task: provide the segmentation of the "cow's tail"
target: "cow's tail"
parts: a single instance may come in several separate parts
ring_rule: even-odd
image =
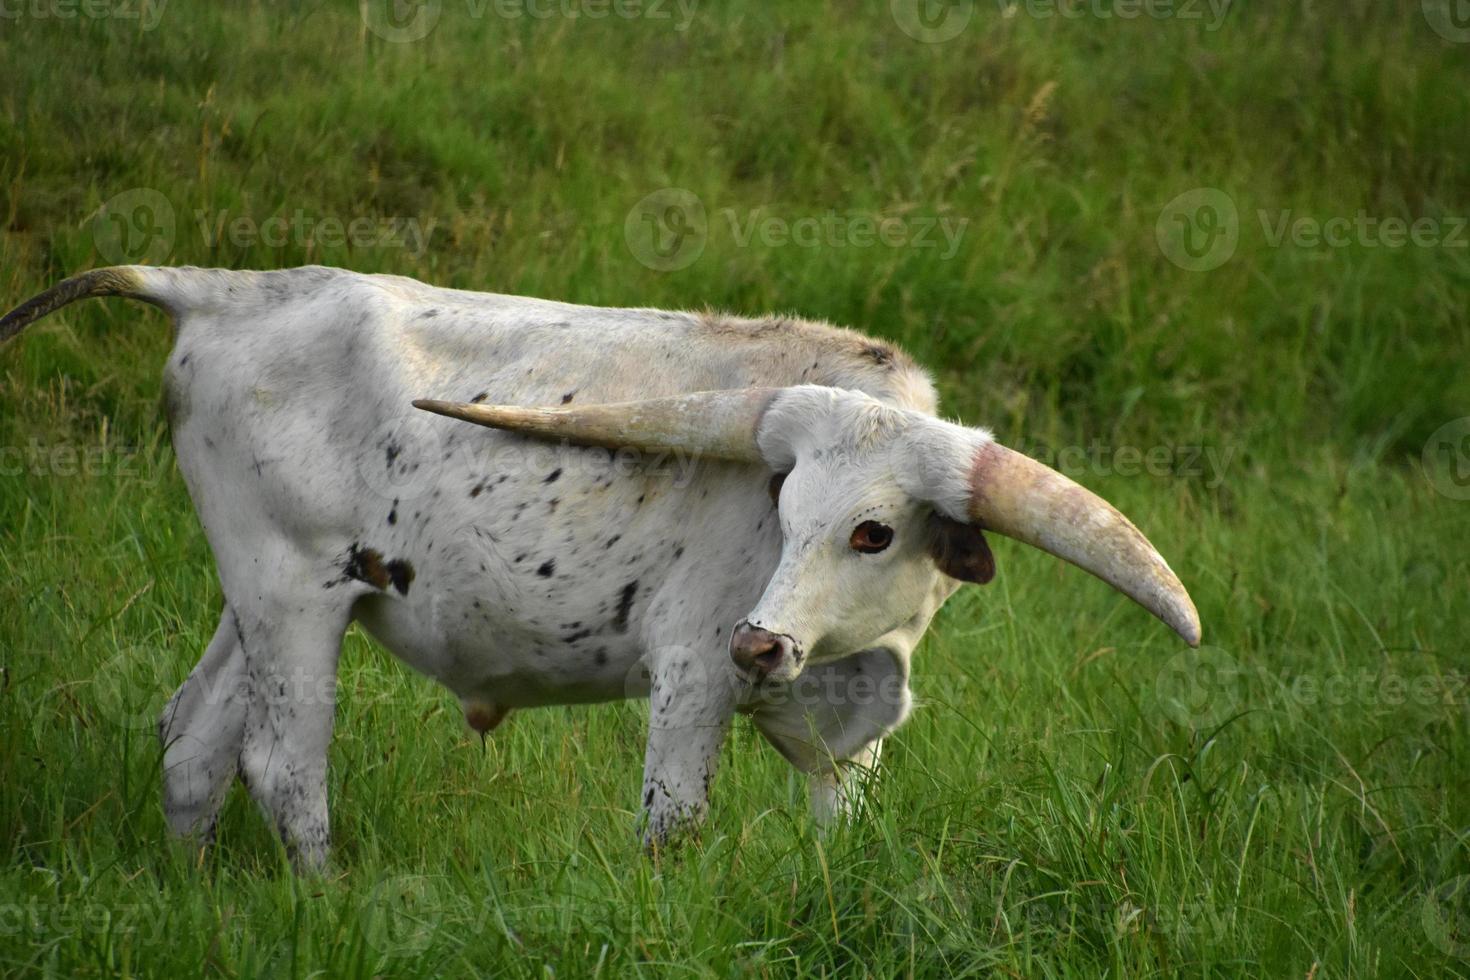
[[[196,275],[207,270],[138,266],[116,266],[87,272],[68,278],[18,306],[0,318],[0,344],[8,341],[31,323],[77,300],[92,297],[120,296],[144,301],[164,309],[176,318],[198,302]]]

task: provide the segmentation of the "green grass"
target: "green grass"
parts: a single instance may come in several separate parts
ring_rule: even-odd
[[[139,187],[163,195],[176,220],[152,260],[245,268],[321,263],[590,303],[801,312],[899,340],[936,371],[948,410],[1068,469],[1131,514],[1169,556],[1198,603],[1210,651],[1190,655],[1141,612],[1080,572],[1003,543],[997,582],[959,593],[916,655],[920,711],[894,739],[863,821],[823,839],[808,825],[803,787],[748,725],[732,732],[703,840],[658,866],[641,856],[633,832],[646,707],[635,704],[520,712],[482,748],[450,698],[353,632],[346,646],[332,773],[335,870],[327,879],[293,879],[269,828],[237,787],[211,853],[183,854],[166,841],[151,718],[204,649],[221,601],[209,554],[171,455],[158,393],[169,333],[160,315],[119,301],[68,308],[0,353],[0,972],[69,975],[862,975],[1433,977],[1470,975],[1462,876],[1470,873],[1469,501],[1460,482],[1467,456],[1423,451],[1440,427],[1470,415],[1470,247],[1272,244],[1279,217],[1431,219],[1447,235],[1470,211],[1470,46],[1437,35],[1416,2],[1234,3],[1221,20],[1038,17],[983,0],[958,38],[926,45],[898,30],[886,3],[702,4],[682,32],[673,20],[469,17],[461,0],[445,0],[436,30],[418,43],[389,43],[363,28],[355,3],[167,5],[152,31],[126,19],[24,15],[0,23],[0,307],[20,301],[66,274],[116,261],[101,205]],[[957,249],[740,244],[729,219],[821,217],[827,213],[968,219]],[[301,210],[310,219],[432,221],[425,248],[207,240],[196,216],[265,219]],[[1237,208],[1239,247],[1218,269],[1192,272],[1171,262],[1155,231],[1168,202],[1201,186],[1222,191]],[[648,268],[624,236],[629,209],[665,186],[692,191],[708,216],[702,255],[675,272]],[[1134,474],[1118,449],[1156,450],[1156,464]]]

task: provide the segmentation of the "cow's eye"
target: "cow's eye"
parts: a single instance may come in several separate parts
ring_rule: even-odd
[[[893,528],[879,522],[870,520],[860,523],[854,530],[850,539],[850,547],[855,551],[868,554],[881,552],[891,544],[893,537]]]

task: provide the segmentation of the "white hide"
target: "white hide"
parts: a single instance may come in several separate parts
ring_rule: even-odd
[[[821,814],[843,805],[842,761],[876,761],[878,741],[908,713],[909,656],[937,608],[958,584],[939,572],[924,547],[936,470],[952,478],[985,434],[938,422],[930,379],[900,352],[859,334],[805,321],[591,307],[430,287],[412,280],[318,268],[259,273],[134,267],[107,271],[109,290],[154,302],[174,314],[177,336],[164,375],[177,458],[216,558],[227,605],[215,640],[162,716],[167,816],[178,833],[207,833],[237,768],[303,866],[320,866],[329,849],[325,775],[340,638],[356,619],[399,657],[459,695],[473,718],[498,718],[509,708],[652,696],[643,797],[648,842],[702,816],[723,734],[736,711],[746,711],[788,760],[817,778],[813,797]],[[773,404],[759,431],[762,452],[786,477],[778,512],[767,493],[772,468],[671,454],[663,458],[540,442],[413,410],[414,398],[531,406],[609,403],[750,386],[796,387]],[[796,637],[805,659],[776,679],[821,681],[806,695],[799,684],[755,687],[734,675],[726,648],[733,626],[743,619]],[[880,518],[895,529],[894,545],[881,554],[857,554],[845,545],[856,521]],[[876,694],[849,696],[853,678],[871,678]],[[76,296],[39,300],[26,321]],[[964,507],[938,500],[940,510],[962,518]]]

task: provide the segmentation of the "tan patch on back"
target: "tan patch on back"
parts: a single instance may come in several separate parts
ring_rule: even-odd
[[[891,404],[933,413],[938,405],[928,374],[906,353],[889,342],[872,338],[856,331],[816,321],[785,317],[745,318],[706,311],[696,315],[697,326],[711,343],[732,348],[749,346],[758,383],[782,385],[809,383],[860,390]]]

